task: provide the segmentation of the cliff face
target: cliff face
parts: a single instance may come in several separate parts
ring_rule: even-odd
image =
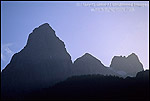
[[[123,72],[126,74],[124,75],[136,76],[137,72],[145,70],[143,68],[143,66],[141,62],[140,62],[137,55],[133,53],[127,57],[117,56],[115,56],[112,60],[110,67],[116,71],[117,72]]]

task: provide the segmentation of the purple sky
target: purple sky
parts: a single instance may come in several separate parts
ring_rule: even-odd
[[[127,56],[133,53],[137,54],[145,69],[149,69],[149,2],[90,2],[59,2],[61,1],[55,2],[11,2],[1,1],[1,71],[9,63],[13,54],[20,51],[25,45],[27,41],[28,36],[32,31],[35,28],[46,22],[50,24],[50,25],[55,31],[57,36],[62,40],[63,40],[66,46],[67,50],[70,54],[72,58],[72,61],[81,56],[85,53],[88,52],[99,59],[105,66],[109,66],[114,55],[115,56]],[[115,6],[115,3],[129,4],[134,3],[134,6]],[[99,4],[111,3],[107,7],[104,5],[102,6],[98,5],[94,7],[94,3]]]

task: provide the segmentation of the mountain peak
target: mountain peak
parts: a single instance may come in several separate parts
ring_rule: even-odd
[[[89,53],[85,53],[81,58],[80,56],[80,60],[82,58],[87,60],[88,59],[92,60],[90,59],[95,60],[96,60],[100,62],[102,62],[95,57]]]
[[[47,23],[45,23],[43,24],[38,27],[34,29],[32,33],[30,33],[28,38],[27,45],[31,45],[29,44],[33,45],[34,44],[36,45],[39,44],[37,45],[42,44],[46,44],[51,41],[56,39],[57,37],[54,30],[53,31],[52,27],[49,27],[51,26]]]
[[[89,61],[93,60],[96,61],[94,60],[101,62],[100,60],[99,60],[95,57],[88,53],[85,53],[84,55],[76,59],[74,62],[75,63],[78,61],[82,60],[83,61]]]
[[[132,76],[135,76],[137,72],[142,71],[143,70],[143,66],[138,57],[135,53],[130,54],[128,57],[117,56],[113,56],[115,57],[112,59],[110,67],[111,67],[115,70],[121,72],[119,71],[123,71]]]
[[[47,23],[45,23],[41,25],[33,30],[33,32],[40,31],[38,30],[47,31],[53,31],[54,33],[54,31],[51,26]]]
[[[134,57],[132,58],[138,58],[138,57],[135,53],[133,53],[131,54],[126,58]]]
[[[11,89],[20,91],[21,90],[25,90],[29,91],[31,89],[36,89],[37,87],[41,88],[45,88],[57,82],[67,78],[70,74],[70,68],[72,64],[71,58],[65,47],[65,45],[63,41],[58,38],[55,34],[55,31],[50,27],[48,23],[45,23],[34,29],[32,33],[29,34],[28,40],[26,45],[21,51],[16,54],[14,54],[9,64],[2,73],[3,85],[4,90],[8,91]]]
[[[45,23],[40,26],[49,26],[49,24],[47,23]]]
[[[134,53],[130,54],[133,55],[138,56]]]
[[[93,57],[91,54],[87,53],[86,53],[82,56],[92,56]]]
[[[51,26],[47,23],[45,23],[41,25],[37,28],[48,28],[54,31]]]

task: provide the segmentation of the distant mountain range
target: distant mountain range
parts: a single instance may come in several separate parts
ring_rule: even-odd
[[[111,63],[110,67],[107,67],[102,64],[100,60],[96,59],[95,57],[88,53],[86,53],[82,56],[80,58],[76,59],[74,63],[72,63],[71,58],[69,54],[66,50],[64,42],[57,37],[54,30],[50,27],[48,23],[46,23],[34,29],[33,32],[29,35],[27,43],[25,47],[19,52],[13,55],[13,56],[9,64],[2,70],[1,75],[1,87],[2,95],[9,95],[14,96],[23,92],[25,93],[39,89],[46,88],[66,79],[69,77],[77,75],[99,74],[107,76],[109,75],[114,76],[122,77],[124,78],[128,76],[134,77],[139,72],[144,70],[142,64],[139,60],[137,55],[133,53],[127,57],[118,56],[114,56]]]

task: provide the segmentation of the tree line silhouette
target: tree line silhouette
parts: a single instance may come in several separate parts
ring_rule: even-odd
[[[42,99],[40,100],[47,99],[51,100],[56,99],[56,100],[61,99],[103,99],[110,100],[114,99],[115,100],[133,100],[137,99],[144,100],[148,100],[149,98],[149,70],[145,71],[143,71],[138,73],[136,77],[131,77],[123,78],[115,76],[108,76],[110,75],[105,76],[98,74],[88,75],[74,76],[70,77],[64,81],[62,81],[51,87],[38,90],[31,93],[27,93],[27,94],[22,93],[22,95],[16,96],[18,97],[14,96],[11,99],[15,98],[13,99]]]

